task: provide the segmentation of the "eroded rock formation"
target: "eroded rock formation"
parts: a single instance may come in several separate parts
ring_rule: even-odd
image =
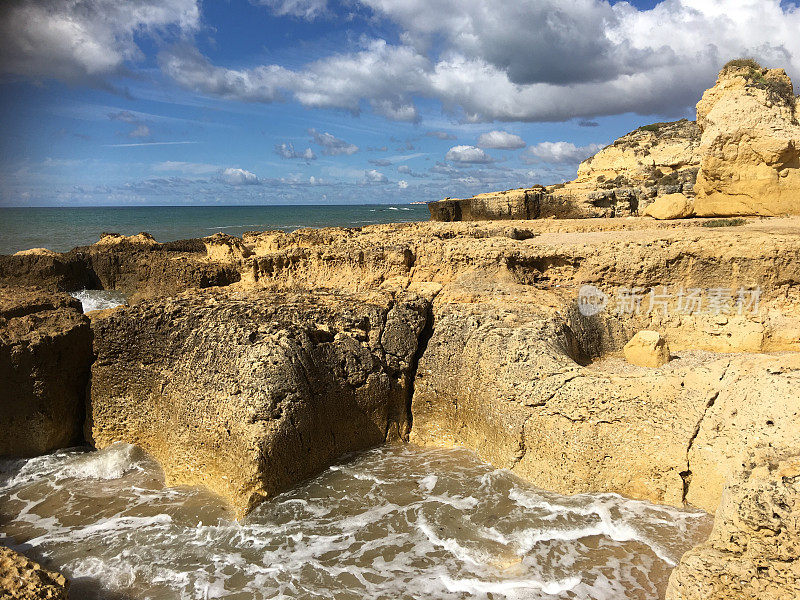
[[[428,303],[418,297],[377,293],[362,296],[209,290],[158,301],[147,301],[93,318],[95,361],[92,372],[87,438],[100,448],[119,440],[140,445],[161,462],[169,483],[204,484],[229,499],[240,516],[260,501],[306,479],[346,453],[407,436],[412,372],[419,340],[427,320]]]
[[[702,159],[696,187],[695,214],[701,216],[759,215],[771,216],[800,213],[800,128],[797,105],[792,83],[783,69],[762,69],[755,66],[733,66],[722,70],[715,86],[705,92],[697,107],[697,120],[702,133],[700,149]]]
[[[0,286],[0,405],[2,412],[0,423],[0,456],[33,456],[72,445],[81,440],[82,423],[84,418],[84,398],[92,355],[89,321],[81,312],[80,303],[66,294],[50,293],[40,289]]]
[[[671,576],[665,600],[726,600],[730,599],[767,600],[788,600],[800,597],[800,457],[795,449],[790,451],[767,447],[752,450],[741,463],[722,494],[722,500],[708,541],[687,552]]]
[[[0,546],[0,599],[5,600],[68,600],[69,593],[69,582],[62,574],[42,568],[39,564],[8,548]]]

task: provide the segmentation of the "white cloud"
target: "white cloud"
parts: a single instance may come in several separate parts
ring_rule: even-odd
[[[148,126],[143,124],[140,124],[132,131],[127,135],[131,138],[145,138],[150,136],[151,134],[150,130]]]
[[[530,147],[522,156],[524,162],[530,163],[567,164],[579,163],[597,153],[603,146],[599,144],[591,144],[579,147],[570,142],[561,141],[557,142],[543,142]]]
[[[299,152],[295,151],[293,144],[287,142],[275,146],[275,152],[284,158],[291,159],[314,160],[317,158],[313,151],[309,146],[305,151]]]
[[[196,0],[145,0],[129,1],[107,0],[6,0],[0,7],[0,70],[36,79],[52,77],[71,82],[101,80],[104,76],[120,71],[126,61],[139,61],[143,56],[135,40],[136,36],[168,33],[168,29],[176,29],[183,34],[195,30],[199,24],[200,12]]]
[[[479,137],[477,145],[482,148],[499,149],[511,150],[524,148],[526,144],[520,136],[504,131],[495,130],[483,134]]]
[[[231,185],[239,186],[240,185],[255,185],[259,183],[259,178],[252,172],[239,168],[227,168],[222,171],[221,176],[222,181]]]
[[[327,0],[257,0],[257,4],[270,8],[273,13],[280,16],[292,16],[312,20],[327,13]]]
[[[485,164],[493,162],[493,159],[481,149],[474,146],[464,145],[451,147],[444,159],[453,162],[463,164]]]
[[[404,180],[400,180],[399,179],[398,184],[399,189],[404,189],[408,188],[408,182]]]
[[[388,179],[386,175],[374,169],[364,171],[364,178],[365,182],[372,183],[387,183]]]
[[[215,67],[195,51],[166,54],[162,60],[165,71],[184,86],[209,94],[244,100],[271,102],[286,95],[308,107],[343,108],[357,114],[364,102],[389,119],[418,120],[415,100],[430,97],[466,121],[555,121],[629,112],[677,114],[696,102],[703,89],[711,85],[720,66],[731,57],[751,55],[770,65],[787,67],[791,75],[800,76],[800,9],[779,0],[665,0],[650,10],[640,11],[627,2],[609,3],[604,0],[523,0],[501,3],[492,0],[360,0],[402,29],[399,45],[380,40],[362,41],[362,50],[328,56],[293,71],[276,64],[240,70]]]
[[[349,143],[342,139],[338,138],[327,132],[321,133],[312,128],[307,131],[312,137],[313,142],[323,148],[322,154],[327,156],[346,155],[352,155],[360,149],[356,145]]]

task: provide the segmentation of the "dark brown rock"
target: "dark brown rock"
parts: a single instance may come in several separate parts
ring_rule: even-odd
[[[80,442],[84,410],[84,400],[92,354],[89,321],[81,312],[81,303],[65,294],[52,293],[30,288],[18,288],[3,286],[0,291],[0,396],[3,418],[0,422],[0,456],[33,456]]]

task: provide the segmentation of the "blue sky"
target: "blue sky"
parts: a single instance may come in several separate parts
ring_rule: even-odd
[[[141,0],[9,0],[0,9],[0,205],[289,204],[409,202],[561,181],[574,177],[579,161],[642,123],[694,116],[693,106],[725,60],[745,54],[800,75],[800,12],[794,3],[775,0],[674,0],[611,4],[597,0],[523,0],[505,3],[487,0]]]

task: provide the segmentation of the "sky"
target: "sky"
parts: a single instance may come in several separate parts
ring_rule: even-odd
[[[425,201],[572,179],[580,162],[620,136],[646,123],[694,117],[694,106],[726,60],[747,56],[800,78],[800,7],[784,0],[679,0],[624,2],[588,0],[19,0],[0,2],[0,206],[77,206],[398,203]]]

